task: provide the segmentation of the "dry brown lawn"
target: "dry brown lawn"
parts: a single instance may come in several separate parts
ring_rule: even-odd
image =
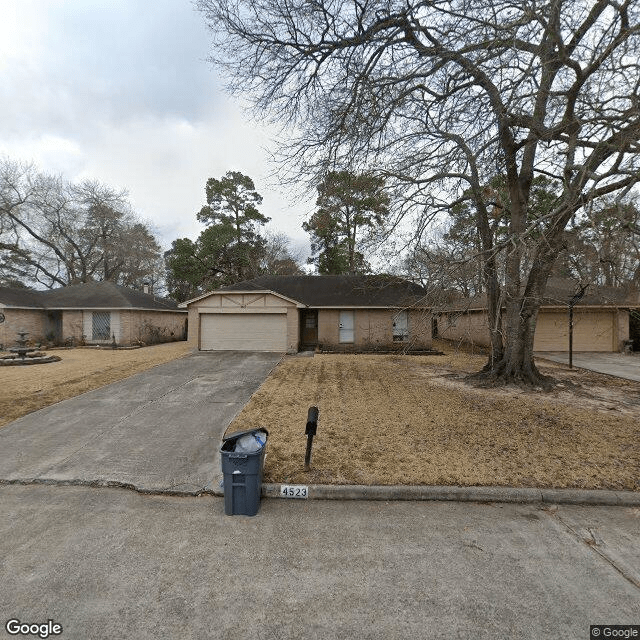
[[[50,351],[49,353],[61,357],[61,361],[47,364],[23,366],[0,367],[0,427],[26,414],[60,401],[125,378],[152,367],[180,357],[192,351],[186,342],[175,342],[129,350],[101,350],[83,348]]]
[[[229,428],[228,432],[265,425],[270,433],[265,475],[266,482],[372,484],[490,485],[593,488],[640,490],[640,384],[547,362],[538,363],[543,372],[554,376],[562,384],[552,393],[506,389],[479,389],[466,384],[464,374],[480,369],[485,357],[446,348],[447,356],[322,355],[285,358]],[[54,351],[63,360],[52,364],[0,368],[0,426],[30,412],[121,379],[191,352],[185,341],[131,350],[102,350],[78,349]],[[319,428],[314,443],[311,472],[303,472],[307,408],[313,404],[320,408]]]
[[[484,485],[640,490],[640,384],[549,363],[539,363],[541,370],[562,382],[560,387],[552,393],[506,389],[480,389],[467,385],[463,374],[479,370],[485,361],[484,356],[455,352],[442,356],[317,355],[313,358],[285,357],[227,431],[265,426],[270,434],[265,470],[265,482],[349,484]],[[318,434],[314,440],[311,472],[303,472],[306,438],[304,434],[308,406],[319,406]]]

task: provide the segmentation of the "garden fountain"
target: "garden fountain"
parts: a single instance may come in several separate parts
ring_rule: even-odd
[[[61,360],[58,356],[52,356],[33,349],[27,346],[28,338],[27,340],[28,332],[20,329],[17,333],[19,337],[16,341],[17,346],[9,348],[11,355],[8,355],[0,357],[0,366],[15,366],[35,364],[41,364],[53,362]]]

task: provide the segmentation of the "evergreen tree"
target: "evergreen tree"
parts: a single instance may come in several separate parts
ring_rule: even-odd
[[[328,172],[318,187],[317,210],[307,222],[303,223],[303,229],[311,234],[311,246],[314,257],[309,261],[316,264],[321,274],[361,273],[368,272],[370,268],[362,253],[357,250],[359,234],[363,229],[371,229],[382,226],[389,211],[390,199],[384,188],[384,179],[368,174],[355,174],[348,171]]]
[[[264,248],[264,240],[258,232],[258,228],[270,220],[260,213],[257,206],[261,204],[263,199],[257,192],[251,178],[236,171],[229,171],[221,179],[209,178],[205,187],[207,203],[197,215],[198,220],[208,225],[207,230],[209,237],[205,243],[218,247],[220,239],[225,243],[225,258],[229,261],[226,266],[230,267],[238,281],[255,276]],[[219,240],[215,239],[210,236],[219,236]]]

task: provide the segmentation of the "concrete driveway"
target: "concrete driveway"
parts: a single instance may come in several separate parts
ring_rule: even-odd
[[[613,353],[580,352],[573,354],[573,366],[630,380],[636,381],[640,381],[640,353],[627,354]],[[569,356],[567,352],[536,352],[535,357],[542,358],[569,365]]]
[[[142,491],[172,491],[191,495],[216,486],[220,475],[219,447],[221,435],[281,358],[280,354],[245,352],[200,352],[153,368],[129,378],[38,411],[17,420],[0,429],[0,481],[29,481],[83,484],[109,484],[130,486]]]

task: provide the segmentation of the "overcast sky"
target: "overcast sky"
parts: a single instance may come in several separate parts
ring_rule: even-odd
[[[237,170],[251,176],[264,199],[262,211],[274,220],[267,228],[287,233],[299,248],[308,246],[301,224],[312,209],[312,201],[290,205],[287,194],[269,184],[270,167],[264,148],[274,144],[268,131],[252,123],[239,106],[222,91],[223,83],[205,60],[209,52],[209,36],[202,19],[189,0],[0,0],[0,155],[14,160],[33,161],[42,170],[59,173],[71,181],[91,178],[128,191],[135,210],[155,228],[166,248],[175,237],[197,237],[201,227],[194,217],[204,203],[204,187],[207,177],[220,177],[229,170]]]

